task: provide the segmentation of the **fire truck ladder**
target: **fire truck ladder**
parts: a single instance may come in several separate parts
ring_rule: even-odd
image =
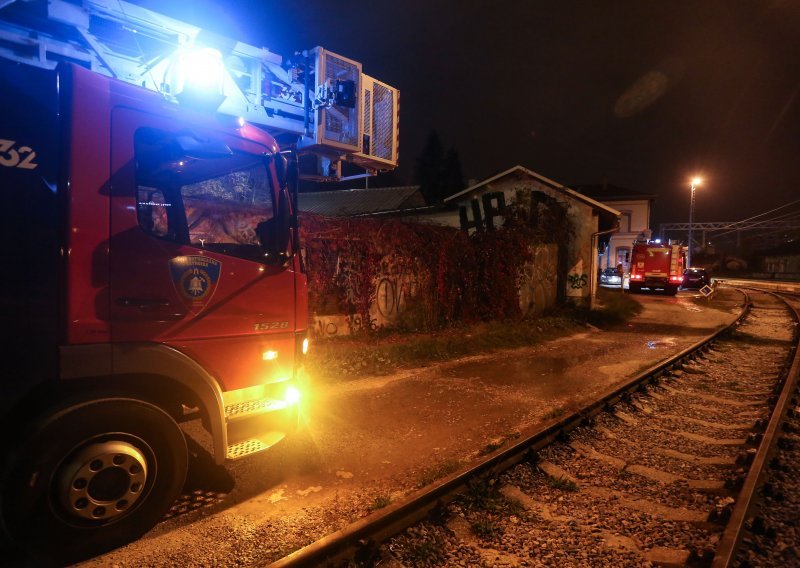
[[[240,118],[263,127],[283,142],[292,141],[300,152],[317,156],[317,173],[306,177],[322,179],[339,179],[341,160],[350,161],[365,169],[368,175],[396,168],[398,155],[399,90],[362,73],[362,64],[319,47],[306,51],[291,62],[268,50],[221,37],[209,31],[120,0],[36,0],[30,1],[0,0],[0,57],[44,68],[53,68],[61,61],[71,62],[105,75],[161,93],[168,100],[179,100],[182,77],[179,71],[181,59],[203,50],[217,54],[219,60],[221,99],[218,112]]]

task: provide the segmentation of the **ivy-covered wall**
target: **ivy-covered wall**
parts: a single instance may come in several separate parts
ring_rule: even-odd
[[[538,244],[531,247],[532,257],[523,267],[523,273],[519,289],[520,306],[524,316],[535,316],[556,305],[558,296],[558,277],[557,272],[559,247],[555,244]]]
[[[547,242],[547,228],[533,226],[523,211],[515,211],[503,229],[469,234],[458,229],[391,219],[324,217],[307,214],[301,215],[301,234],[309,276],[310,311],[316,319],[311,326],[319,333],[325,335],[375,330],[384,325],[413,330],[435,330],[457,323],[520,318],[541,311],[554,294],[552,268],[542,268],[554,264],[555,247]],[[540,281],[536,278],[544,270],[547,276]]]

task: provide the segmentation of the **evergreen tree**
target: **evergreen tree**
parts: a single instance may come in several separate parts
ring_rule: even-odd
[[[466,185],[464,180],[460,158],[457,151],[451,147],[445,155],[443,166],[441,192],[440,190],[439,201],[464,189]]]
[[[416,164],[415,175],[415,181],[420,185],[420,189],[427,203],[431,204],[438,202],[441,189],[444,154],[444,150],[440,139],[436,131],[431,131]]]
[[[445,153],[442,143],[436,131],[431,131],[416,164],[415,175],[415,182],[420,185],[420,189],[428,204],[439,203],[445,198],[463,189],[465,186],[460,159],[456,150],[452,147]]]

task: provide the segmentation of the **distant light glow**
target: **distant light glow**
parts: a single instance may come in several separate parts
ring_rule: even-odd
[[[694,177],[693,179],[692,177],[691,183],[693,186],[697,186],[701,185],[702,181],[703,180],[699,177]]]
[[[262,353],[262,357],[264,361],[273,361],[277,359],[278,357],[278,352],[273,350],[267,350]]]
[[[655,243],[657,244],[661,244],[661,239],[655,239]]]
[[[309,347],[309,340],[308,338],[304,338],[302,345],[302,354],[305,355],[308,353]]]
[[[245,124],[245,119],[242,117],[238,117],[237,122],[237,123],[241,129],[242,126],[243,128]]]

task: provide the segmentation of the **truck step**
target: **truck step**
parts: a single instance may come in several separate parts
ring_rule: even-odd
[[[285,401],[272,398],[262,398],[264,399],[249,400],[229,405],[225,407],[225,412],[226,420],[230,422],[250,418],[262,414],[284,409],[288,406]]]
[[[265,450],[269,446],[267,446],[257,439],[248,439],[232,445],[228,446],[226,454],[227,459],[234,460]]]
[[[268,449],[284,437],[284,433],[280,432],[271,432],[260,436],[251,438],[232,444],[227,447],[226,456],[228,460],[236,460],[255,453]]]

